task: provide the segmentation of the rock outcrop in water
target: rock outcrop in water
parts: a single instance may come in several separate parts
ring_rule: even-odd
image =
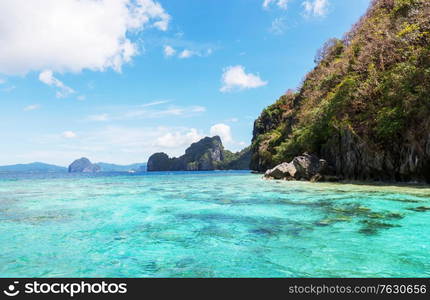
[[[266,179],[287,180],[304,180],[317,182],[324,181],[339,181],[338,177],[333,175],[334,173],[332,168],[328,165],[327,161],[323,159],[319,159],[317,156],[306,153],[301,156],[296,157],[289,163],[283,163],[270,170],[266,171],[265,176]]]
[[[85,158],[81,158],[81,159],[76,160],[69,166],[68,171],[70,173],[93,173],[100,172],[101,168],[97,165],[96,164],[92,164],[89,159]]]
[[[249,148],[237,153],[233,153],[224,149],[222,142],[219,136],[215,136],[213,137],[207,137],[193,144],[186,150],[184,155],[178,158],[170,158],[166,153],[156,153],[151,156],[148,161],[147,168],[148,172],[155,171],[199,171],[222,170],[226,170],[230,169],[241,170],[249,169],[250,155]]]
[[[342,40],[332,39],[321,49],[316,58],[316,67],[309,73],[298,91],[289,91],[270,107],[266,108],[255,122],[253,136],[251,169],[262,172],[288,161],[305,152],[314,153],[334,167],[336,176],[351,180],[407,181],[430,182],[430,21],[430,0],[374,0],[366,14]]]

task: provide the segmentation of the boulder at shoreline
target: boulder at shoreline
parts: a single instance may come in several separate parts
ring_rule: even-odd
[[[331,169],[328,164],[326,160],[321,159],[314,155],[305,153],[301,156],[296,157],[289,163],[286,162],[279,165],[274,168],[267,171],[264,176],[266,179],[285,180],[303,180],[316,182],[327,181],[333,182],[334,181],[339,181],[338,177],[332,175]]]

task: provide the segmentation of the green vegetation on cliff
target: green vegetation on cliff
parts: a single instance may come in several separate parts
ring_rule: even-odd
[[[255,123],[251,167],[256,170],[263,171],[285,161],[289,161],[305,151],[315,153],[331,162],[342,177],[354,179],[409,180],[430,180],[430,0],[374,0],[366,14],[342,40],[330,39],[318,53],[315,60],[316,66],[307,76],[297,92],[290,91],[271,106],[265,109]]]
[[[211,138],[209,137],[204,138],[187,148],[184,155],[178,158],[170,158],[166,153],[158,153],[154,154],[149,158],[147,167],[149,171],[198,171],[221,170],[248,170],[250,163],[250,146],[239,152],[235,153],[224,149],[222,142],[219,136],[215,136]]]

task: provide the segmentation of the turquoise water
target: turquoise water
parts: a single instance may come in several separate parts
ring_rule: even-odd
[[[156,174],[137,176],[115,174],[91,176],[50,175],[48,179],[41,176],[0,176],[0,277],[6,277],[383,277],[430,277],[430,212],[424,208],[430,206],[430,187],[405,187],[263,181],[260,176],[242,172]]]

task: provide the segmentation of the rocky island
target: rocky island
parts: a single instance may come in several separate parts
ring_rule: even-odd
[[[80,158],[82,159],[75,160],[68,168],[68,172],[71,173],[93,173],[100,172],[101,170],[100,166],[96,164],[92,164],[90,160],[86,158]]]
[[[374,1],[366,14],[343,39],[330,39],[316,56],[316,66],[306,77],[298,91],[289,91],[274,104],[265,109],[255,123],[253,132],[251,169],[261,172],[277,168],[266,175],[274,177],[310,179],[314,176],[302,176],[300,155],[306,152],[322,159],[333,168],[332,176],[349,180],[392,181],[405,182],[430,182],[430,4],[429,0],[403,1]],[[307,157],[314,163],[310,163],[316,167],[317,159]]]
[[[224,149],[221,139],[218,135],[213,137],[207,137],[193,144],[186,150],[184,155],[178,158],[170,158],[166,153],[156,153],[151,156],[148,161],[147,168],[148,172],[155,171],[200,171],[223,170],[244,170],[249,169],[250,159],[251,158],[249,148],[244,149],[240,152],[234,153]]]

